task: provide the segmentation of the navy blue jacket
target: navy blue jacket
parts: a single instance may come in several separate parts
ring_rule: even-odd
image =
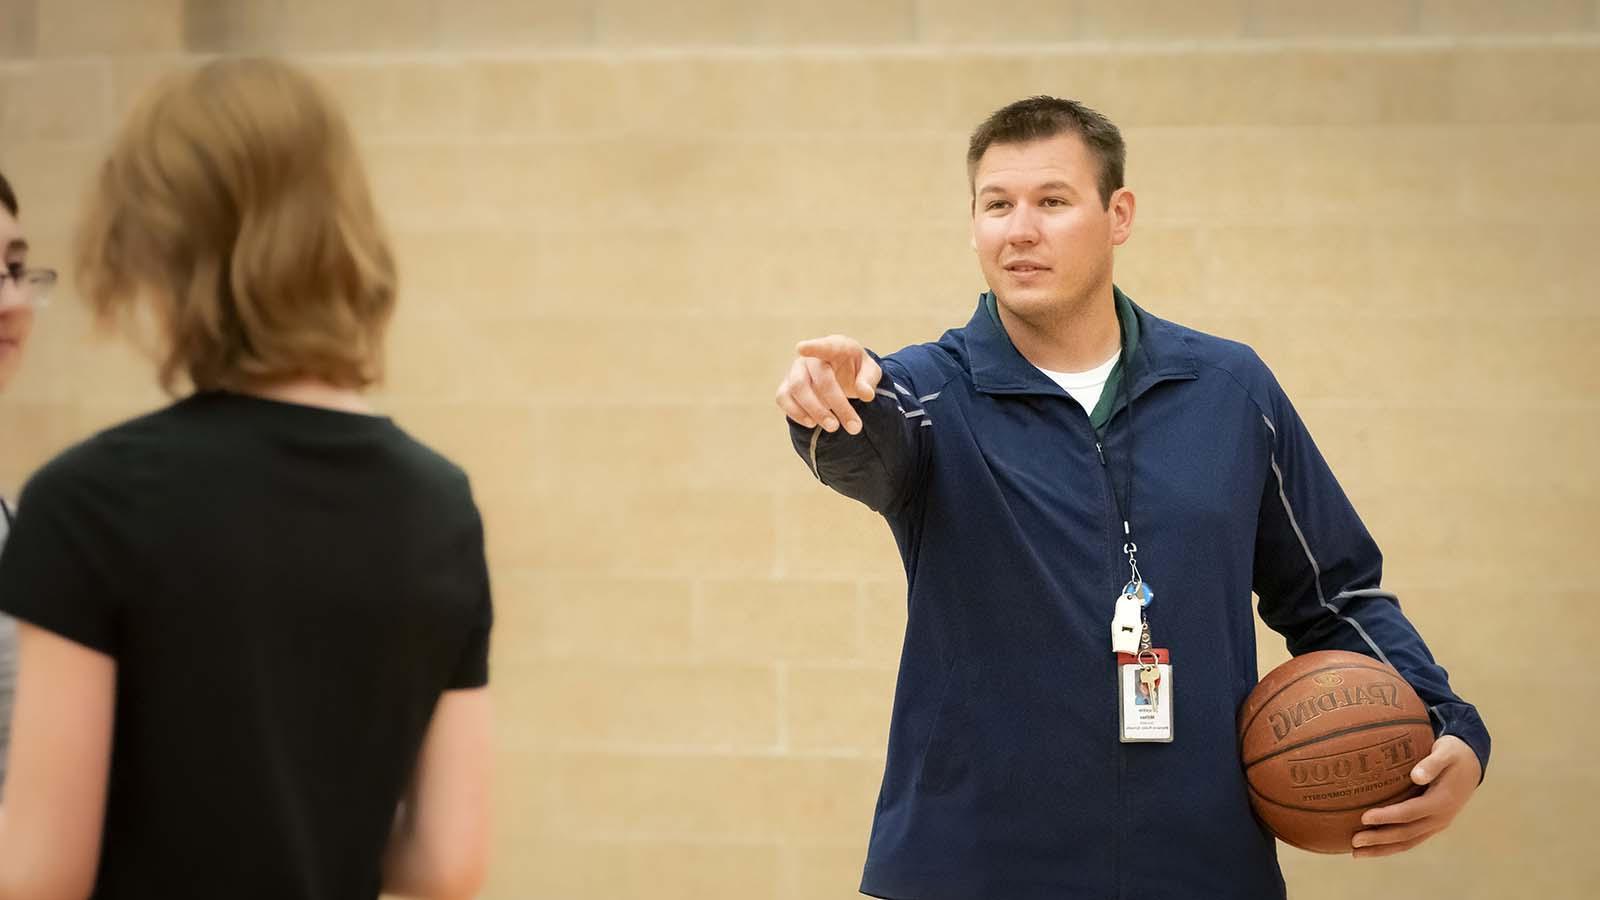
[[[855,402],[865,425],[860,436],[790,426],[796,448],[821,482],[885,515],[901,550],[909,586],[909,615],[891,721],[887,759],[861,891],[894,900],[1282,898],[1285,892],[1272,841],[1250,812],[1235,731],[1236,712],[1257,681],[1252,592],[1265,622],[1284,636],[1292,653],[1339,648],[1382,658],[1400,670],[1428,706],[1437,732],[1458,735],[1486,766],[1490,739],[1474,707],[1457,697],[1393,595],[1381,589],[1381,555],[1274,376],[1250,348],[1155,318],[1116,293],[1120,314],[1137,317],[1137,339],[1102,437],[1080,405],[1020,355],[983,301],[967,326],[882,359],[884,374],[875,402]],[[1110,632],[1113,606],[1129,574],[1114,491],[1122,492],[1132,464],[1131,520],[1141,571],[1157,595],[1147,612],[1155,644],[1172,652],[1176,740],[1169,744],[1120,744]]]

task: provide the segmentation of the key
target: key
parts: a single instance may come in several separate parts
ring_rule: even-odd
[[[1160,672],[1157,666],[1150,665],[1141,667],[1138,676],[1141,685],[1146,689],[1152,712],[1159,712],[1159,696],[1158,692]]]

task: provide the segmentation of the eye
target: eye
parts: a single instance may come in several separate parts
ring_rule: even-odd
[[[1000,200],[990,200],[985,206],[985,210],[995,210],[1007,207],[1010,205],[1008,201]]]
[[[1042,205],[1048,207],[1064,207],[1069,205],[1065,199],[1057,197],[1049,197],[1042,200]]]

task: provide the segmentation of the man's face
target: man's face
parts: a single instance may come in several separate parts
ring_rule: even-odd
[[[0,284],[0,389],[4,389],[20,366],[24,349],[33,325],[34,308],[15,277],[6,277]],[[19,223],[6,209],[0,208],[0,261],[9,276],[20,276],[27,263],[28,248]]]
[[[991,145],[980,159],[974,176],[973,241],[987,284],[1007,310],[1025,319],[1062,311],[1089,299],[1110,282],[1113,247],[1126,241],[1132,223],[1133,195],[1122,189],[1113,195],[1109,210],[1101,200],[1098,188],[1099,165],[1079,136],[1065,134],[1037,141]]]

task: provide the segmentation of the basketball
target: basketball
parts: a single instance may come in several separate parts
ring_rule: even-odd
[[[1319,651],[1296,657],[1271,671],[1252,691],[1239,713],[1241,756],[1253,808],[1264,824],[1280,839],[1293,846],[1319,853],[1350,853],[1353,834],[1362,829],[1361,816],[1367,809],[1397,803],[1422,791],[1410,778],[1411,769],[1429,753],[1434,739],[1428,712],[1412,688],[1393,668],[1373,658],[1353,652]]]

